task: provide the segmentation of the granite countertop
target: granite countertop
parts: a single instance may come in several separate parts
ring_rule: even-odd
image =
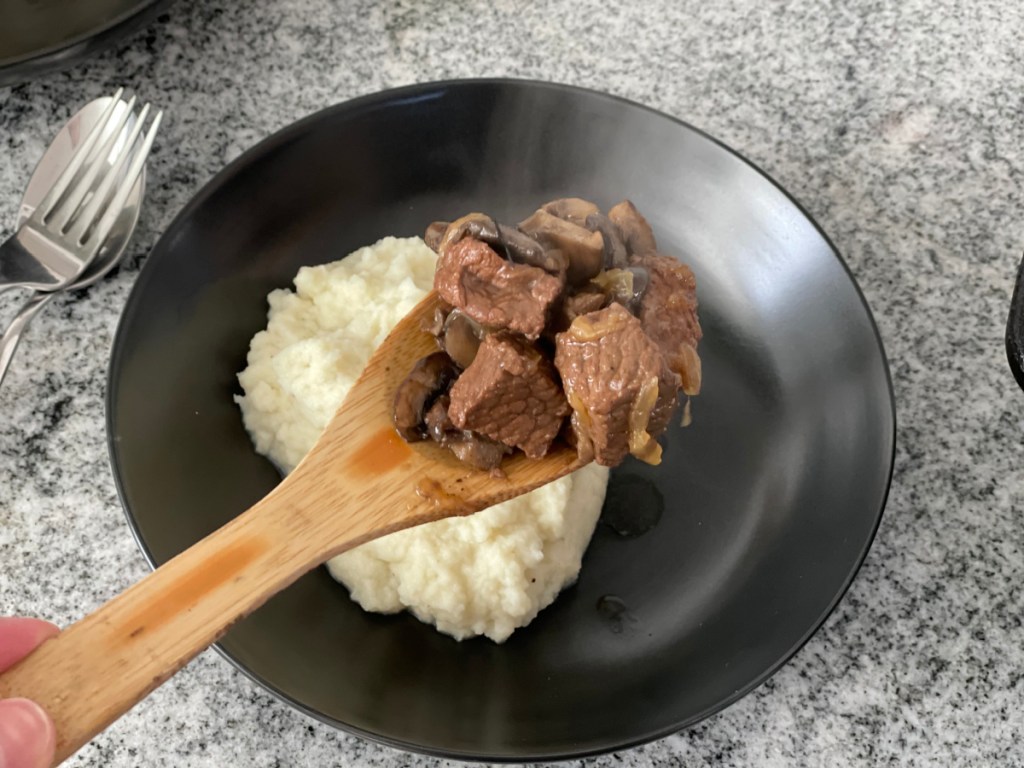
[[[805,205],[844,254],[876,316],[891,362],[898,408],[898,443],[893,490],[874,545],[853,587],[822,629],[775,677],[733,706],[691,729],[640,748],[588,761],[597,765],[1024,765],[1021,712],[1024,707],[1024,528],[1019,517],[1024,499],[1024,398],[1007,370],[1002,338],[1014,273],[1024,245],[1024,10],[1009,2],[827,0],[823,3],[703,2],[695,0],[443,1],[177,0],[154,23],[86,64],[0,92],[0,236],[9,235],[23,186],[47,142],[75,108],[123,83],[169,111],[151,164],[146,203],[126,266],[93,289],[56,300],[32,326],[0,393],[0,614],[31,614],[66,625],[148,572],[122,515],[108,468],[103,399],[109,350],[121,308],[149,248],[187,200],[226,163],[269,133],[324,106],[391,86],[453,77],[520,76],[583,85],[617,94],[685,119],[724,141],[760,165]],[[68,762],[75,766],[389,766],[437,764],[334,731],[280,704],[211,651],[206,653]],[[11,317],[16,303],[0,296],[0,317]]]

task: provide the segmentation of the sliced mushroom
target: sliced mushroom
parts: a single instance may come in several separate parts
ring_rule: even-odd
[[[440,253],[465,237],[471,237],[489,245],[501,256],[510,261],[538,267],[554,275],[560,276],[564,275],[566,266],[563,258],[548,253],[546,249],[532,237],[516,228],[498,223],[490,216],[480,213],[471,213],[451,223],[443,235],[438,251]]]
[[[606,215],[599,212],[594,214],[588,215],[584,223],[587,229],[601,233],[603,239],[604,253],[604,269],[624,268],[628,263],[628,254],[619,229]]]
[[[467,368],[474,360],[480,343],[486,331],[480,324],[456,308],[448,316],[444,322],[442,333],[438,336],[441,347],[458,366],[463,369]]]
[[[639,255],[658,249],[652,229],[647,221],[630,200],[623,200],[611,209],[608,214],[609,219],[617,225],[621,233],[628,252],[632,255]]]
[[[427,409],[439,395],[445,392],[458,374],[457,370],[451,359],[443,352],[436,352],[421,359],[417,362],[410,373],[397,389],[394,402],[393,419],[396,428],[401,437],[410,442],[422,440],[427,436],[424,420]]]
[[[554,250],[563,253],[569,263],[565,278],[569,285],[582,285],[599,273],[604,265],[604,248],[602,235],[566,220],[559,218],[544,210],[537,210],[533,215],[519,224],[520,229],[544,245],[549,253]]]
[[[435,308],[432,316],[428,319],[424,318],[421,322],[421,329],[425,332],[439,339],[444,329],[444,325],[448,314],[452,309],[440,306]]]
[[[541,206],[540,209],[560,218],[582,226],[590,215],[600,214],[600,210],[596,204],[580,198],[559,198]]]
[[[426,245],[436,252],[438,252],[442,238],[449,225],[449,222],[441,221],[435,221],[429,225],[424,234],[424,241]]]

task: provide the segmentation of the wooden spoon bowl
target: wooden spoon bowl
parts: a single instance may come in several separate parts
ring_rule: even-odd
[[[56,764],[67,758],[220,637],[227,629],[308,571],[348,549],[398,530],[448,517],[466,515],[532,490],[584,466],[572,449],[560,446],[539,461],[517,454],[503,462],[504,479],[469,467],[432,441],[408,445],[395,432],[390,419],[394,393],[415,360],[436,349],[435,341],[422,327],[440,302],[432,292],[398,324],[374,355],[312,450],[288,477],[261,501],[52,639],[0,677],[0,697],[27,697],[40,703],[54,719],[57,732]]]

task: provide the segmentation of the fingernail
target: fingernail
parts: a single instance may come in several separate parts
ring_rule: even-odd
[[[0,700],[0,768],[47,768],[52,762],[55,746],[55,729],[50,718],[38,704],[25,699]]]

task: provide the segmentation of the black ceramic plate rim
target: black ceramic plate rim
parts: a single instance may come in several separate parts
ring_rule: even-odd
[[[62,66],[90,47],[93,42],[97,48],[110,42],[156,14],[157,10],[170,0],[140,0],[132,10],[126,11],[106,23],[96,27],[89,31],[66,39],[47,47],[41,48],[23,55],[0,59],[0,81],[15,82],[18,74],[23,72],[27,77],[50,68]]]
[[[891,415],[890,450],[886,480],[872,530],[846,578],[827,607],[798,640],[760,675],[718,703],[669,727],[657,729],[596,748],[523,754],[482,754],[458,750],[441,750],[392,738],[329,718],[307,707],[245,667],[217,642],[213,647],[239,671],[275,696],[311,718],[363,738],[394,748],[441,758],[502,763],[530,761],[556,761],[589,757],[632,748],[673,734],[724,710],[768,680],[796,654],[823,625],[849,589],[866,558],[878,530],[891,487],[896,447],[896,407],[890,368],[882,338],[871,310],[851,270],[831,240],[806,209],[760,167],[726,144],[689,123],[629,99],[583,87],[526,79],[482,78],[427,82],[371,93],[317,111],[277,131],[247,150],[207,182],[174,219],[152,249],[135,282],[118,323],[108,373],[106,404],[106,422],[109,459],[119,498],[133,536],[151,568],[159,567],[142,537],[126,500],[125,490],[118,468],[116,443],[113,438],[114,372],[121,355],[118,341],[148,278],[150,261],[170,235],[187,221],[224,182],[271,150],[302,134],[308,124],[343,111],[352,114],[455,87],[479,85],[526,87],[584,94],[654,114],[702,137],[746,164],[784,195],[823,239],[842,268],[862,306],[881,355]]]

